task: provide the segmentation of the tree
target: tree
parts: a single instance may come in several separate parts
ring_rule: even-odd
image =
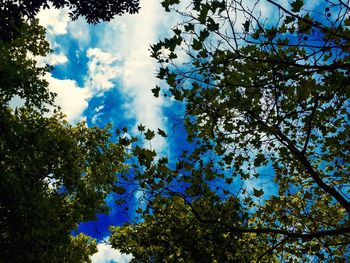
[[[94,254],[98,251],[97,248],[96,240],[83,234],[83,233],[78,234],[80,235],[75,236],[71,236],[70,239],[71,242],[67,252],[66,253],[63,261],[65,262],[74,263],[91,263],[91,261],[90,256]]]
[[[243,225],[247,215],[241,211],[239,207],[239,202],[233,198],[223,201],[212,193],[197,199],[192,202],[188,202],[186,196],[178,194],[168,197],[163,197],[159,196],[151,201],[147,208],[143,213],[143,221],[137,224],[125,224],[124,226],[112,227],[111,232],[110,241],[113,247],[118,249],[122,252],[132,254],[133,258],[131,262],[245,262],[252,262],[259,254],[256,252],[266,249],[264,237],[259,237],[248,234],[233,235],[230,229],[231,225]],[[268,260],[266,257],[266,262],[275,262],[275,256],[269,255]],[[221,224],[216,224],[219,217]]]
[[[38,68],[34,60],[27,57],[29,52],[33,55],[46,55],[49,49],[48,44],[44,38],[44,30],[35,23],[23,24],[19,31],[20,34],[9,42],[0,42],[1,71],[0,129],[0,262],[87,262],[90,255],[96,252],[96,243],[92,238],[82,235],[72,237],[71,233],[82,222],[95,219],[97,213],[109,212],[105,200],[106,196],[114,190],[117,179],[117,173],[124,169],[124,147],[111,141],[110,125],[103,129],[96,127],[88,128],[84,122],[73,126],[65,121],[64,116],[53,104],[54,95],[48,91],[46,82],[41,79],[48,71],[50,67]],[[9,103],[17,95],[26,102],[22,108],[11,109]],[[49,106],[53,108],[50,117],[44,115]]]
[[[155,95],[171,96],[186,105],[185,122],[189,140],[197,148],[191,152],[183,155],[174,167],[165,175],[163,165],[150,164],[134,178],[146,189],[148,195],[170,195],[166,188],[189,195],[191,202],[214,191],[225,201],[233,197],[239,198],[242,208],[247,209],[249,224],[238,226],[232,221],[228,232],[235,237],[245,233],[265,237],[266,249],[261,250],[255,260],[266,260],[270,254],[275,254],[279,261],[298,259],[300,261],[344,261],[349,255],[350,233],[349,158],[350,112],[349,61],[350,5],[343,1],[323,1],[320,5],[324,11],[305,9],[302,1],[296,0],[286,7],[272,0],[263,2],[278,16],[273,19],[264,18],[258,11],[260,1],[253,3],[246,1],[195,0],[184,10],[176,10],[177,1],[162,1],[167,11],[174,10],[183,16],[184,20],[173,29],[174,35],[152,46],[152,56],[160,62],[159,78],[167,81],[168,87],[152,89]],[[255,178],[268,182],[276,193],[265,193],[261,186],[247,187]],[[219,218],[206,223],[221,225]],[[202,191],[203,181],[211,190]],[[162,236],[169,228],[157,229]],[[183,186],[182,190],[174,185],[174,181]],[[147,251],[150,257],[154,251]]]
[[[113,191],[116,179],[116,172],[122,168],[123,148],[110,142],[110,136],[108,129],[88,128],[82,123],[73,127],[63,120],[62,114],[47,118],[42,117],[39,113],[25,109],[18,110],[14,113],[7,109],[2,109],[1,113],[0,146],[1,171],[0,190],[0,205],[1,247],[0,258],[1,262],[59,262],[65,255],[70,246],[70,233],[82,222],[95,219],[97,213],[104,213],[108,211],[105,201],[107,194]],[[65,262],[72,262],[67,259]]]
[[[97,23],[101,21],[109,21],[117,15],[121,15],[125,13],[133,14],[138,12],[139,8],[139,0],[103,0],[95,1],[73,0],[66,1],[58,0],[41,0],[37,1],[25,0],[16,1],[8,0],[0,2],[0,39],[11,39],[16,34],[17,30],[21,25],[25,19],[33,20],[41,8],[51,8],[50,4],[55,8],[59,8],[68,7],[70,10],[70,15],[73,20],[77,19],[80,16],[84,16],[88,23]]]
[[[53,104],[54,95],[47,88],[48,83],[42,77],[52,69],[48,66],[42,67],[38,67],[34,57],[39,56],[44,57],[50,52],[50,48],[49,44],[45,38],[45,29],[39,25],[36,20],[31,23],[25,23],[18,29],[18,33],[16,37],[9,41],[0,41],[0,103],[2,107],[8,104],[13,98],[18,97],[24,100],[26,106],[33,108],[43,109]]]
[[[139,0],[75,1],[48,0],[33,1],[25,0],[15,1],[5,0],[0,3],[0,237],[0,262],[91,262],[89,257],[97,251],[96,240],[81,233],[75,236],[71,235],[79,223],[95,219],[97,213],[106,213],[109,209],[105,202],[107,195],[114,191],[120,192],[124,189],[116,187],[117,174],[124,169],[124,147],[120,144],[111,142],[110,126],[103,128],[88,128],[84,122],[73,126],[68,123],[58,107],[54,105],[54,94],[49,91],[44,76],[52,69],[49,65],[39,68],[34,57],[48,55],[50,48],[45,38],[45,29],[39,26],[35,17],[41,8],[69,8],[72,21],[83,15],[89,24],[110,20],[116,15],[127,13],[137,13],[139,9]],[[10,109],[11,100],[20,98],[24,103],[22,108]]]

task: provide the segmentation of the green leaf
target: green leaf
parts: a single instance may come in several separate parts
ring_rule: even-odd
[[[244,24],[243,22],[244,31],[247,32],[249,31],[250,22],[248,19]]]
[[[344,21],[344,25],[346,26],[350,26],[350,16],[348,16]]]
[[[261,32],[258,30],[256,30],[252,35],[251,34],[252,38],[256,40],[259,39],[260,35]]]
[[[154,132],[149,129],[148,129],[146,133],[145,132],[145,136],[146,140],[152,140],[154,138],[155,134]]]
[[[172,51],[168,57],[170,59],[176,59],[177,58],[177,54],[173,52]]]
[[[205,24],[209,9],[210,9],[210,5],[208,4],[203,4],[205,5],[201,5],[200,16],[199,14],[198,20],[201,24]]]
[[[291,16],[286,16],[286,17],[284,21],[285,24],[288,24],[296,20],[295,19],[295,18]]]
[[[119,186],[115,186],[113,190],[114,190],[115,193],[120,194],[124,194],[126,191],[127,190],[123,187]]]
[[[258,153],[255,158],[254,163],[255,166],[257,167],[261,165],[266,160],[264,155],[260,153]]]
[[[330,52],[326,53],[325,54],[323,57],[323,61],[325,61],[325,62],[329,60],[332,56],[332,53]]]
[[[199,39],[200,41],[204,41],[210,34],[208,30],[205,29],[201,31],[200,34]]]
[[[213,18],[209,17],[207,19],[207,29],[210,31],[215,31],[219,29],[219,23],[216,23]]]
[[[200,50],[202,47],[202,42],[199,40],[195,38],[194,40],[193,38],[192,48],[195,50]]]
[[[185,31],[187,32],[194,31],[194,24],[186,24],[184,27]]]
[[[156,88],[151,89],[152,93],[153,93],[154,97],[159,97],[160,87],[158,86],[154,87]]]
[[[290,11],[295,12],[299,12],[301,8],[304,4],[304,1],[302,0],[295,0],[295,1],[291,3],[292,10]]]
[[[181,34],[181,30],[177,28],[175,29],[173,29],[173,31],[176,35],[180,35]]]
[[[265,192],[261,189],[259,190],[255,188],[253,188],[253,195],[257,197],[257,198],[261,197],[264,193]]]
[[[119,138],[119,141],[118,141],[121,145],[126,146],[130,145],[130,140],[127,138]]]
[[[313,22],[312,18],[311,18],[309,13],[307,13],[303,18],[298,20],[298,25],[299,33],[310,34],[311,32],[312,26],[312,22]]]
[[[180,0],[165,0],[161,2],[161,4],[165,9],[168,12],[170,12],[170,8],[168,8],[172,5],[181,3],[180,2]]]
[[[163,137],[167,137],[166,133],[162,130],[158,128],[158,134]]]
[[[224,156],[223,160],[225,161],[226,165],[230,165],[231,164],[233,159],[232,156],[228,155]]]
[[[166,80],[168,85],[172,87],[175,87],[176,85],[176,75],[174,74],[168,74],[167,78]]]
[[[233,180],[233,178],[226,178],[226,180],[225,180],[227,184],[230,184],[228,185],[232,184]]]
[[[141,124],[139,124],[138,127],[138,131],[142,132],[143,131],[145,130],[145,126],[144,126]]]
[[[275,38],[277,34],[277,29],[274,27],[271,28],[266,30],[266,33],[269,39],[271,40]]]

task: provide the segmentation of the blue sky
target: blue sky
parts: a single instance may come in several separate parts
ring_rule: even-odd
[[[182,106],[173,102],[167,98],[154,98],[151,91],[156,85],[165,85],[155,78],[157,68],[156,61],[150,57],[150,45],[167,36],[171,32],[170,28],[175,25],[179,18],[164,11],[158,0],[141,0],[141,6],[140,13],[135,15],[126,14],[109,22],[96,25],[89,25],[82,19],[73,22],[69,20],[68,11],[64,9],[60,10],[51,9],[41,11],[38,16],[40,24],[47,28],[47,36],[53,50],[52,54],[45,58],[40,58],[38,63],[47,63],[55,66],[53,73],[44,76],[49,83],[49,89],[57,93],[56,103],[62,107],[62,111],[67,115],[67,119],[72,123],[85,119],[89,127],[96,125],[103,126],[110,122],[117,128],[127,126],[132,133],[137,133],[137,125],[141,123],[148,128],[155,130],[159,128],[168,132],[168,139],[158,136],[151,146],[158,152],[170,156],[174,155],[186,146],[185,133],[181,123]],[[114,200],[110,197],[109,202],[112,207],[110,215],[100,215],[97,221],[84,224],[78,229],[100,239],[99,252],[93,256],[93,263],[114,262],[128,262],[130,257],[113,250],[101,240],[108,236],[108,226],[120,224],[128,220],[127,214],[113,204]],[[273,18],[273,10],[262,0],[259,9],[263,16]],[[264,182],[253,182],[246,187],[252,187]],[[308,6],[312,7],[317,1],[307,1]],[[280,0],[284,6],[288,6],[288,0]],[[237,25],[244,23],[245,18],[241,17]],[[178,124],[174,128],[174,119]],[[267,167],[266,173],[270,172]]]
[[[131,133],[136,133],[139,122],[153,130],[161,129],[177,135],[168,141],[159,136],[152,144],[157,151],[164,154],[180,150],[185,138],[181,123],[174,131],[172,122],[174,115],[182,112],[182,107],[162,98],[154,99],[151,90],[158,82],[155,77],[157,68],[155,59],[150,58],[149,46],[166,36],[174,22],[174,17],[170,17],[163,9],[158,0],[143,0],[141,4],[140,14],[116,17],[112,22],[95,25],[89,25],[82,19],[70,22],[67,10],[42,10],[38,16],[40,22],[47,30],[47,37],[53,50],[52,54],[45,58],[40,58],[38,63],[46,63],[56,66],[51,74],[46,75],[45,79],[49,82],[49,89],[57,93],[56,104],[60,105],[68,120],[72,123],[85,120],[90,127],[95,125],[103,126],[111,122],[115,128],[128,127]],[[128,221],[128,214],[122,209],[115,206],[113,196],[107,200],[111,207],[110,215],[99,215],[97,221],[82,224],[78,230],[100,239],[99,252],[92,257],[94,263],[111,262],[128,262],[130,256],[123,255],[103,243],[103,238],[108,238],[108,225],[117,225]]]

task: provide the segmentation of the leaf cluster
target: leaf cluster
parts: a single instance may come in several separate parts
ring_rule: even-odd
[[[26,19],[33,20],[39,12],[41,8],[58,8],[56,9],[67,7],[69,10],[69,14],[72,20],[75,20],[82,16],[86,18],[87,22],[95,24],[101,21],[109,21],[115,17],[127,13],[134,14],[138,12],[139,8],[139,0],[101,0],[97,1],[71,0],[39,0],[35,1],[27,0],[15,1],[9,0],[5,0],[0,2],[0,40],[11,40],[18,32],[18,30]]]
[[[0,188],[0,203],[1,247],[0,260],[6,262],[58,262],[67,252],[70,246],[70,234],[80,222],[91,220],[95,218],[96,213],[103,213],[108,211],[105,201],[106,195],[112,191],[116,180],[116,172],[122,168],[123,154],[123,148],[108,141],[110,137],[108,129],[87,128],[84,123],[72,127],[59,115],[48,118],[42,117],[39,113],[25,109],[18,110],[14,113],[9,110],[3,109],[1,113],[0,136],[0,169],[1,173]]]
[[[73,237],[72,233],[80,223],[95,219],[97,213],[107,213],[109,209],[105,201],[108,194],[117,190],[118,172],[125,169],[124,160],[125,148],[123,144],[111,142],[110,126],[103,128],[94,127],[88,128],[84,122],[72,125],[67,122],[64,115],[54,104],[54,94],[49,91],[48,84],[43,78],[51,70],[50,66],[38,67],[34,56],[46,56],[50,50],[49,45],[45,38],[45,31],[35,19],[27,23],[21,22],[12,36],[7,39],[0,39],[0,237],[0,262],[90,262],[89,257],[96,252],[96,241],[90,237],[80,234]],[[21,99],[25,102],[22,107],[11,108],[10,104],[13,99]],[[0,5],[34,4],[38,2],[27,1],[16,3],[12,1],[5,1]],[[8,12],[6,8],[0,12]],[[6,23],[1,28],[6,28]]]
[[[257,14],[258,4],[250,6],[248,1],[193,0],[185,9],[177,9],[178,1],[162,1],[166,11],[174,10],[183,16],[184,20],[173,28],[173,35],[152,46],[152,55],[159,63],[158,78],[167,82],[167,87],[157,87],[153,90],[155,97],[166,89],[175,100],[185,104],[186,109],[184,118],[189,142],[196,146],[193,151],[180,157],[176,164],[170,163],[159,167],[154,156],[135,179],[145,183],[142,188],[148,190],[146,200],[154,201],[150,196],[161,195],[165,199],[157,202],[165,203],[177,192],[189,199],[189,205],[195,200],[215,193],[224,202],[234,197],[238,199],[242,208],[248,211],[247,224],[236,225],[233,219],[228,230],[233,237],[243,233],[245,239],[257,235],[267,247],[254,256],[254,260],[266,260],[271,253],[281,262],[296,259],[307,262],[311,259],[323,261],[342,261],[348,256],[350,203],[349,198],[349,105],[350,100],[349,73],[349,7],[344,1],[322,2],[325,13],[305,9],[302,1],[297,0],[286,6],[272,0],[265,1],[280,16],[272,22]],[[121,228],[113,233],[118,236],[118,231],[130,233],[149,231],[150,225],[140,223]],[[147,249],[141,252],[150,257],[159,253]],[[156,230],[157,235],[163,235],[171,226]],[[162,212],[165,217],[172,213],[168,205],[168,210]],[[131,246],[128,251],[140,255],[138,251]],[[210,229],[212,221],[205,221],[204,226]],[[258,186],[250,187],[257,180],[264,183]],[[244,17],[244,24],[238,24],[239,17]],[[126,248],[116,241],[115,247]],[[221,222],[217,216],[216,224]]]

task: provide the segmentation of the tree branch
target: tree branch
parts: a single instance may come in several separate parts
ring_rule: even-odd
[[[327,236],[345,235],[350,233],[350,227],[341,228],[332,230],[326,230],[317,232],[305,233],[293,232],[285,230],[276,229],[270,228],[243,228],[232,226],[223,222],[211,219],[203,219],[200,215],[189,201],[179,193],[176,193],[176,195],[181,197],[186,203],[188,205],[195,216],[201,223],[216,224],[223,226],[232,232],[241,234],[244,233],[268,234],[279,234],[285,236],[289,238],[306,239],[310,239],[319,238]]]
[[[317,185],[327,193],[331,195],[333,198],[337,200],[339,204],[343,206],[350,216],[350,203],[334,188],[326,184],[321,178],[319,174],[315,171],[310,163],[302,152],[298,150],[293,142],[275,126],[273,127],[267,124],[263,121],[256,117],[254,113],[247,109],[247,113],[256,120],[258,124],[262,125],[268,132],[272,132],[277,138],[281,143],[285,144],[289,151],[299,160],[306,170],[310,175]]]
[[[312,122],[313,118],[318,106],[318,102],[319,102],[318,98],[316,98],[314,105],[312,109],[312,111],[309,117],[309,120],[307,124],[307,135],[302,152],[300,152],[304,155],[306,152],[307,148],[310,138],[312,130]]]
[[[321,23],[316,23],[308,20],[288,10],[281,5],[272,0],[268,0],[266,1],[274,5],[278,8],[282,10],[289,15],[298,19],[309,25],[320,29],[330,34],[344,39],[348,41],[350,40],[350,38],[344,35],[340,35],[324,26],[323,27]]]

